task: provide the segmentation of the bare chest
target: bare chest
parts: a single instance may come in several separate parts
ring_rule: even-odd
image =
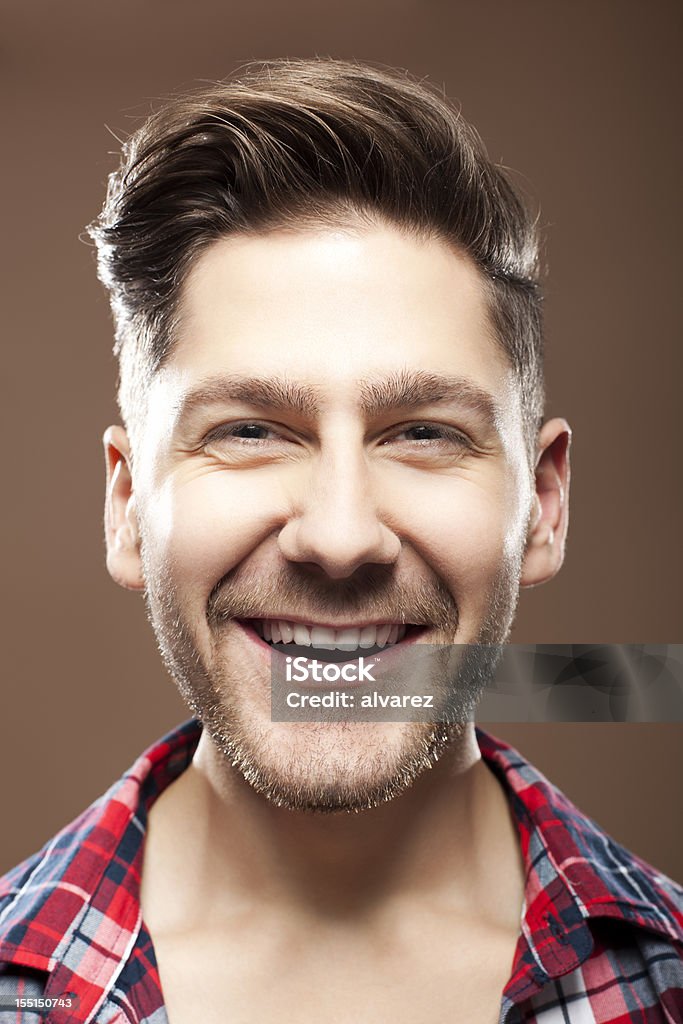
[[[515,945],[513,936],[474,934],[426,935],[374,936],[372,941],[332,930],[314,935],[270,935],[265,924],[262,934],[251,928],[233,937],[209,935],[154,939],[169,1024],[272,1024],[318,1024],[322,1019],[330,1024],[448,1024],[464,1020],[471,1024],[497,1024],[502,992],[508,979]]]

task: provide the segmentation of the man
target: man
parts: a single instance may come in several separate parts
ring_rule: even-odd
[[[0,975],[7,1020],[33,1020],[41,998],[51,1021],[215,1022],[220,1021],[672,1021],[681,1019],[683,922],[680,889],[605,836],[515,752],[473,728],[470,712],[493,664],[475,656],[476,670],[456,672],[454,711],[432,721],[274,720],[270,674],[283,669],[289,648],[343,664],[369,651],[386,676],[426,645],[486,652],[507,639],[520,588],[548,581],[561,567],[567,526],[570,430],[564,419],[542,420],[541,322],[534,226],[504,175],[488,161],[474,133],[442,99],[404,77],[352,64],[315,61],[273,64],[173,103],[152,117],[129,142],[93,235],[116,319],[123,425],[105,434],[107,565],[116,583],[143,592],[162,655],[196,718],[148,751],[111,791],[40,853],[8,875],[1,890]]]

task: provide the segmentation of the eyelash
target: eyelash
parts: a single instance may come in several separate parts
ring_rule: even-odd
[[[246,428],[251,427],[257,428],[264,431],[273,432],[273,427],[256,421],[246,421],[239,423],[223,424],[210,431],[204,438],[200,447],[204,447],[216,442],[230,439],[242,444],[249,445],[261,443],[270,439],[264,438],[240,437],[235,431]]]
[[[422,447],[455,443],[469,449],[473,447],[471,440],[461,432],[445,425],[426,422],[414,422],[416,423],[402,425],[400,430],[396,430],[394,434],[381,440],[379,444],[387,444],[401,435],[421,429],[442,435],[437,437],[413,438],[412,442]],[[202,441],[201,447],[206,447],[214,443],[229,439],[239,444],[250,447],[276,440],[266,437],[243,437],[236,433],[239,429],[254,428],[271,433],[277,433],[275,426],[254,420],[220,425],[209,432]],[[280,434],[278,439],[291,440],[284,434]]]
[[[414,442],[421,445],[432,445],[440,443],[449,443],[454,442],[469,448],[473,447],[471,441],[463,434],[459,431],[441,424],[435,424],[427,422],[419,422],[406,425],[397,433],[404,434],[421,429],[440,434],[440,437],[422,438],[413,438]]]

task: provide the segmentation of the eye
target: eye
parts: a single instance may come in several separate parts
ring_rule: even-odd
[[[265,440],[271,432],[267,428],[260,424],[256,423],[242,424],[232,428],[231,435],[237,438],[252,440]]]
[[[401,443],[411,443],[426,447],[448,447],[471,448],[472,444],[466,436],[453,428],[442,424],[426,423],[408,424],[384,440],[383,444],[394,442]]]
[[[204,445],[214,444],[218,442],[231,440],[248,444],[280,439],[281,435],[277,434],[270,426],[257,422],[243,422],[222,424],[210,431],[204,439]]]
[[[222,422],[213,427],[205,434],[196,449],[208,458],[229,466],[240,467],[260,466],[294,458],[301,454],[302,448],[297,435],[285,426],[277,423],[248,420]]]
[[[448,433],[442,428],[428,424],[420,424],[408,428],[397,436],[400,438],[404,436],[407,440],[420,441],[444,440]]]

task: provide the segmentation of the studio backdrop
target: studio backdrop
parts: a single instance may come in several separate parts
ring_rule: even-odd
[[[254,0],[248,3],[163,0],[26,4],[5,0],[1,69],[5,111],[3,174],[3,595],[2,870],[30,853],[112,783],[146,745],[188,715],[159,659],[140,597],[117,588],[105,573],[102,537],[103,469],[100,435],[117,418],[111,320],[83,227],[97,215],[120,143],[160,99],[179,88],[225,76],[250,59],[328,55],[402,67],[446,90],[481,133],[492,157],[513,170],[516,182],[539,207],[545,241],[548,415],[565,415],[574,429],[569,539],[565,566],[553,583],[522,594],[513,640],[530,644],[672,644],[680,641],[681,519],[679,282],[680,272],[680,5],[666,0],[560,3],[439,0],[348,0],[342,3]],[[489,728],[519,748],[618,840],[683,881],[679,806],[683,725],[655,720],[646,724],[500,723]]]

